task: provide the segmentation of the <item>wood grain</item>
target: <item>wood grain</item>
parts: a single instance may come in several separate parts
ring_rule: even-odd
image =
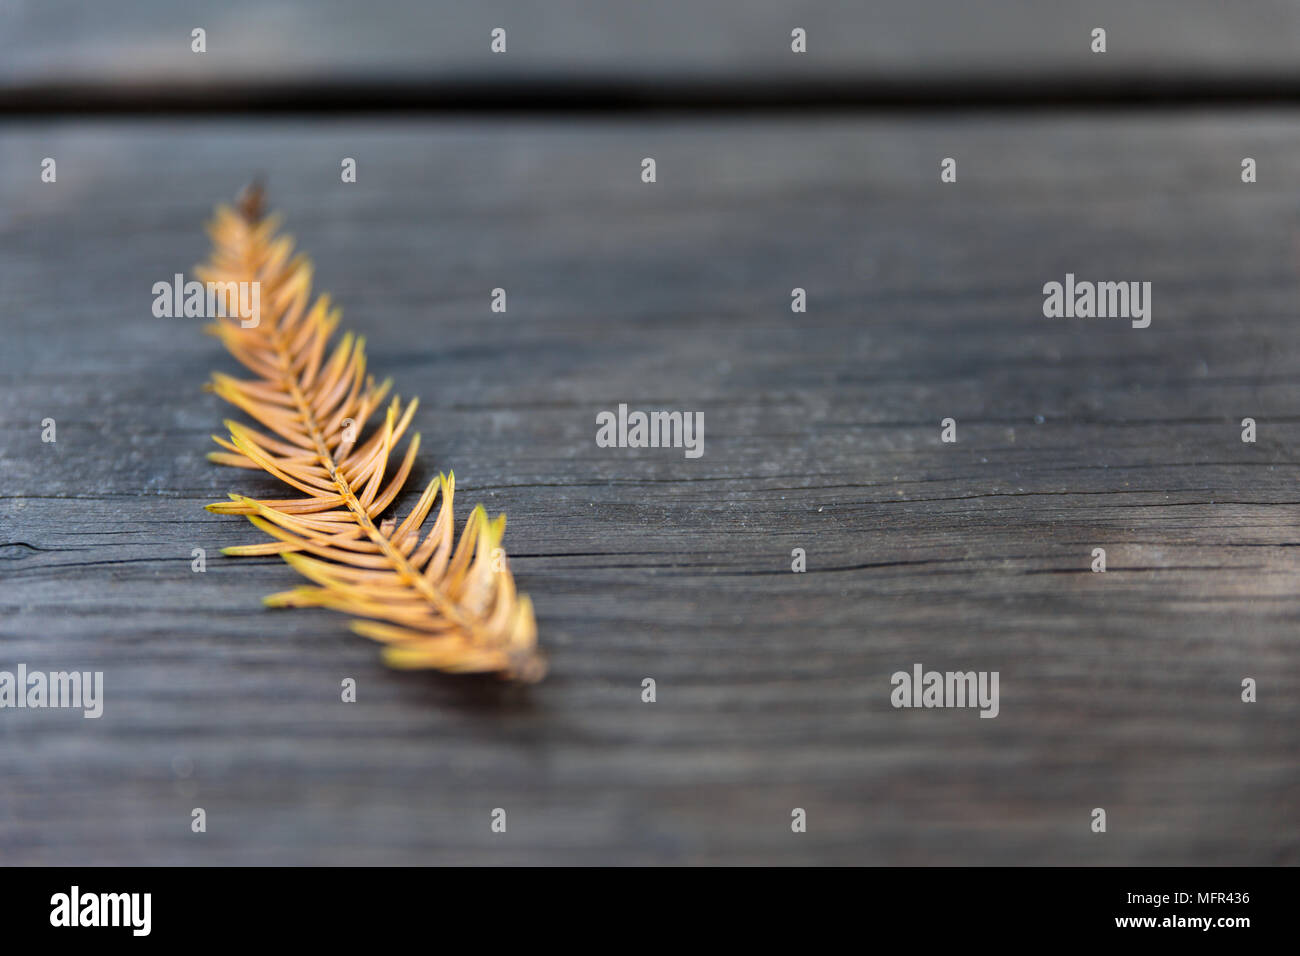
[[[1297,695],[1300,343],[1296,333],[1298,132],[1290,111],[1239,114],[909,117],[737,122],[10,123],[0,140],[0,596],[0,667],[103,669],[108,696],[102,720],[59,711],[0,711],[0,863],[836,863],[1239,864],[1300,862]],[[220,546],[260,540],[250,525],[201,510],[231,489],[270,494],[272,482],[204,461],[226,409],[198,388],[212,369],[234,368],[193,320],[152,318],[150,287],[204,257],[203,218],[257,172],[381,371],[421,398],[422,474],[455,467],[463,501],[505,511],[517,583],[534,596],[552,677],[533,689],[388,671],[337,614],[263,611],[259,598],[296,580],[277,560],[221,558]],[[1001,672],[1001,715],[891,709],[889,674],[912,666]],[[1043,318],[1041,286],[1065,275],[1153,282],[1153,325]],[[705,454],[596,448],[594,415],[617,404],[704,412]],[[359,182],[339,183],[340,157],[358,158]],[[958,184],[938,183],[943,156],[959,159]],[[58,184],[37,181],[43,156],[58,158]],[[1240,183],[1241,156],[1259,160],[1259,183]],[[508,289],[508,314],[488,312],[491,288]],[[658,183],[639,182],[641,157],[657,157]],[[1109,833],[1089,832],[1089,811],[1107,808]],[[790,313],[792,287],[808,289],[808,314]],[[1239,702],[1244,676],[1259,680],[1259,703]],[[1094,546],[1108,549],[1108,573],[1088,571]],[[791,808],[808,810],[808,833],[790,833]],[[939,421],[957,419],[958,443],[940,443]],[[508,810],[508,834],[489,832],[494,807]],[[357,704],[339,702],[344,677],[359,681]],[[1257,444],[1239,440],[1245,416],[1259,421]],[[44,417],[58,420],[57,444],[39,441]],[[794,547],[807,549],[808,573],[790,573]],[[188,829],[195,806],[207,809],[208,833]],[[193,547],[208,551],[207,573],[189,570]],[[657,703],[640,702],[642,678],[657,680]]]
[[[779,79],[792,84],[824,76],[941,81],[990,73],[1021,78],[1061,76],[1085,83],[1112,75],[1208,77],[1258,74],[1292,77],[1300,48],[1300,11],[1287,0],[1248,0],[1230,5],[1216,0],[1088,0],[1066,4],[1023,0],[875,0],[871,4],[826,0],[664,0],[651,4],[630,0],[484,0],[475,4],[418,0],[281,0],[231,0],[218,6],[199,0],[138,0],[90,5],[74,0],[8,0],[0,4],[0,90],[45,82],[79,82],[92,87],[136,84],[164,91],[180,83],[396,76],[434,79],[575,77],[720,78],[739,83]],[[807,30],[808,53],[792,55],[789,36],[795,26]],[[507,53],[490,53],[490,31],[498,26],[507,29]],[[1100,57],[1089,50],[1094,27],[1107,29],[1107,53]],[[191,52],[191,31],[198,26],[207,31],[207,54]]]

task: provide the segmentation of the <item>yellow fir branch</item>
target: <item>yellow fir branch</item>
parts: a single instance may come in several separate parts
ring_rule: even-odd
[[[330,348],[341,315],[324,294],[311,302],[312,265],[304,255],[294,255],[292,238],[278,235],[279,218],[263,216],[261,192],[255,186],[242,196],[236,208],[220,206],[209,229],[214,245],[210,261],[197,273],[203,282],[260,284],[260,312],[255,323],[222,317],[208,328],[254,376],[248,380],[215,373],[208,388],[252,419],[255,425],[226,420],[229,437],[212,436],[221,449],[207,456],[220,465],[268,472],[301,494],[297,497],[262,501],[236,494],[206,507],[214,513],[242,515],[273,540],[223,549],[227,555],[278,555],[314,584],[270,595],[264,603],[273,607],[328,607],[354,616],[353,631],[383,644],[386,663],[399,668],[431,668],[454,673],[485,672],[520,681],[538,681],[545,673],[531,602],[517,593],[501,544],[506,516],[491,520],[479,505],[471,513],[456,543],[453,532],[454,473],[433,479],[404,520],[379,519],[405,487],[419,447],[419,434],[413,435],[395,472],[390,458],[413,421],[417,400],[388,399],[392,381],[377,383],[367,374],[363,340],[347,332]],[[365,436],[361,430],[382,405],[383,423]],[[420,532],[436,501],[440,506],[426,534]]]

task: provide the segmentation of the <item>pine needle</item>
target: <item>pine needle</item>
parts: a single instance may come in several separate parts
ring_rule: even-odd
[[[226,555],[278,555],[314,584],[271,595],[264,600],[271,607],[327,607],[353,615],[352,630],[384,645],[384,661],[396,668],[430,668],[453,673],[485,672],[527,682],[539,681],[547,669],[537,646],[533,608],[527,596],[517,594],[501,544],[506,516],[491,520],[481,506],[474,508],[454,546],[453,521],[454,473],[432,480],[404,521],[381,517],[403,489],[418,452],[420,436],[415,433],[394,473],[390,457],[410,426],[418,402],[393,397],[384,408],[382,425],[363,435],[367,421],[383,406],[392,385],[367,375],[364,340],[347,333],[329,348],[340,317],[324,294],[311,303],[312,264],[304,255],[293,256],[291,238],[277,235],[278,219],[263,214],[261,189],[252,186],[233,208],[220,206],[209,230],[215,244],[210,261],[197,273],[203,282],[260,282],[260,317],[256,327],[244,328],[238,318],[220,318],[208,328],[255,377],[247,380],[215,373],[208,388],[252,418],[260,428],[227,420],[228,438],[212,436],[222,450],[208,457],[221,465],[269,472],[303,496],[264,501],[234,494],[206,507],[214,513],[243,515],[273,540],[223,549]],[[435,519],[422,538],[420,529],[438,501]]]

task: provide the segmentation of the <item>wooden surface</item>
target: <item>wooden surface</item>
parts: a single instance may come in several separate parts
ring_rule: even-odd
[[[100,721],[63,711],[0,712],[0,863],[801,863],[1274,864],[1300,861],[1297,694],[1300,342],[1296,329],[1300,137],[1293,112],[897,118],[741,122],[11,122],[0,137],[0,668],[104,670],[107,700]],[[271,495],[274,482],[204,460],[227,409],[198,389],[211,370],[234,368],[195,320],[153,318],[151,285],[203,259],[209,209],[258,172],[353,329],[367,335],[372,366],[421,399],[422,474],[454,467],[463,501],[505,511],[517,583],[534,596],[552,675],[533,689],[383,669],[374,648],[329,611],[264,611],[259,598],[297,580],[279,560],[221,558],[220,546],[261,540],[249,524],[201,510],[230,490]],[[1043,318],[1041,285],[1065,275],[1153,282],[1153,325]],[[891,708],[889,674],[913,665],[1001,672],[1001,714]],[[617,404],[704,412],[705,454],[596,448],[594,415]],[[958,184],[938,183],[941,157],[959,158]],[[339,157],[358,158],[359,182],[339,183]],[[43,156],[58,158],[58,184],[37,182]],[[1240,183],[1241,156],[1259,160],[1260,182]],[[488,312],[490,289],[508,289],[508,314]],[[1091,808],[1107,808],[1109,833],[1089,832]],[[1244,676],[1259,680],[1259,703],[1239,702]],[[639,161],[657,157],[658,183],[641,184]],[[793,286],[808,289],[808,314],[790,313]],[[1107,548],[1109,572],[1090,573],[1092,548]],[[940,443],[939,421],[957,419],[958,443]],[[208,833],[190,833],[191,808],[207,810]],[[790,832],[791,808],[807,809],[808,833]],[[1239,440],[1244,416],[1260,423],[1256,445]],[[508,810],[508,833],[489,832],[495,807]],[[345,677],[359,682],[358,703],[339,701]],[[807,549],[808,573],[790,572],[794,547]],[[57,419],[57,444],[39,440],[44,417]],[[657,680],[658,702],[641,703],[642,678]],[[193,547],[207,549],[207,573],[190,571]]]
[[[205,0],[131,0],[93,5],[76,0],[0,0],[0,91],[33,83],[140,84],[316,78],[421,77],[440,79],[516,76],[523,80],[563,75],[676,79],[695,75],[756,82],[778,77],[789,84],[828,75],[939,80],[990,73],[1030,80],[1048,73],[1087,82],[1113,73],[1198,79],[1253,72],[1293,78],[1300,50],[1300,10],[1291,0],[1143,0],[1078,0],[1068,3],[1037,0],[745,0],[578,0],[457,2],[420,0],[279,0],[233,0],[215,5]],[[789,35],[796,26],[807,30],[808,54],[792,56]],[[1109,46],[1104,58],[1090,52],[1091,30],[1105,27]],[[507,53],[494,56],[488,48],[491,29],[507,30]],[[207,30],[207,54],[191,52],[191,30]]]

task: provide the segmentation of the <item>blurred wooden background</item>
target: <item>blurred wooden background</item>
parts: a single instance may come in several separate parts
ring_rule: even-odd
[[[869,4],[850,0],[664,0],[651,4],[633,0],[486,0],[470,3],[376,0],[362,4],[347,0],[232,0],[219,4],[188,0],[86,4],[73,0],[3,0],[4,31],[0,31],[0,80],[11,87],[38,81],[112,83],[401,76],[456,77],[501,75],[544,79],[558,74],[679,78],[708,76],[738,83],[776,76],[790,82],[824,75],[926,79],[969,78],[973,73],[1013,74],[1031,86],[1036,77],[1059,74],[1087,80],[1113,73],[1233,78],[1249,73],[1293,78],[1300,45],[1300,7],[1289,0],[1253,0],[1229,5],[1216,0],[1086,0],[1072,3],[1055,0],[873,0]],[[1099,26],[1107,29],[1111,44],[1104,59],[1089,52],[1089,31]],[[808,55],[790,56],[790,31],[799,26],[809,33]],[[507,55],[489,53],[489,32],[498,26],[507,29]],[[190,30],[205,28],[210,52],[203,57],[190,52]]]
[[[1297,694],[1300,342],[1296,329],[1300,131],[1292,103],[1205,108],[817,112],[814,92],[806,115],[594,116],[147,116],[168,88],[378,78],[385,84],[577,79],[599,96],[602,78],[729,85],[858,81],[940,89],[998,75],[1032,92],[1047,79],[1081,99],[1117,75],[1230,89],[1293,89],[1300,16],[1292,3],[894,3],[223,4],[0,4],[0,242],[0,668],[104,670],[106,715],[0,710],[0,863],[454,863],[1293,864],[1300,860]],[[151,286],[205,257],[204,219],[257,173],[381,372],[421,399],[422,474],[455,467],[462,502],[506,511],[517,583],[534,596],[553,674],[537,688],[387,671],[336,614],[263,611],[259,598],[296,580],[280,561],[222,559],[220,546],[260,540],[250,525],[201,510],[231,489],[271,495],[273,483],[204,460],[227,409],[198,389],[211,370],[234,368],[195,320],[153,318]],[[705,455],[595,448],[595,413],[618,404],[703,411]],[[912,666],[1001,672],[1001,715],[891,709],[889,674]],[[1042,318],[1042,284],[1065,276],[1153,282],[1153,325]],[[137,116],[70,116],[95,90],[118,90]],[[488,30],[508,28],[508,55],[487,53]],[[810,31],[807,57],[788,53],[792,26]],[[1091,27],[1106,26],[1110,53],[1088,54]],[[208,54],[189,53],[191,27],[208,29]],[[957,418],[959,443],[940,444],[939,420]],[[958,158],[958,183],[939,184],[942,157]],[[508,290],[508,314],[488,312],[491,288]],[[640,183],[641,157],[657,158],[658,183]],[[808,313],[790,313],[792,287],[808,289]],[[1088,571],[1094,546],[1108,549],[1108,573]],[[1245,676],[1259,680],[1259,703],[1239,702]],[[1242,156],[1258,160],[1259,182],[1240,182]],[[790,833],[791,808],[807,809],[808,833]],[[358,160],[358,182],[339,182],[343,156]],[[494,807],[508,810],[508,834],[489,832]],[[1108,809],[1109,833],[1088,830],[1096,806]],[[57,184],[39,182],[45,156],[58,159]],[[209,832],[190,833],[190,808],[202,806]],[[58,443],[40,443],[44,417],[58,420]],[[357,704],[339,702],[344,677],[359,683]],[[1239,441],[1245,416],[1258,420],[1258,443]],[[790,573],[794,547],[808,551],[808,573]],[[206,574],[189,570],[193,547],[208,550]],[[642,678],[656,678],[658,702],[640,702]]]

